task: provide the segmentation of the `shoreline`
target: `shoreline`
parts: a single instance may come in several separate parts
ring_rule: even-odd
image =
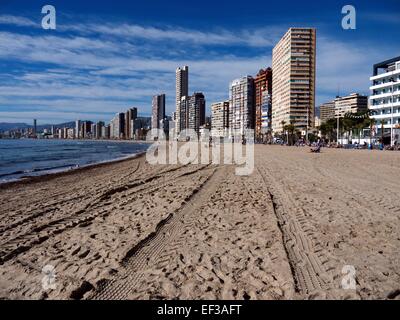
[[[52,179],[77,173],[83,171],[102,167],[110,165],[143,157],[147,151],[143,151],[138,153],[124,157],[115,159],[107,160],[95,163],[83,165],[55,172],[40,174],[42,175],[22,177],[16,180],[0,182],[0,190],[11,188],[15,186],[41,182],[47,181]]]
[[[0,190],[8,189],[17,185],[23,185],[27,184],[40,182],[67,175],[82,171],[96,168],[130,160],[142,157],[146,154],[147,150],[133,155],[129,155],[125,157],[122,157],[114,159],[106,160],[90,164],[83,165],[74,167],[67,167],[59,171],[41,174],[35,176],[31,176],[21,177],[17,179],[8,181],[0,182]],[[351,151],[355,152],[363,151],[366,153],[380,153],[383,151],[391,151],[389,150],[380,150],[376,149],[372,150],[363,149],[357,150],[359,149],[323,148],[321,150],[329,150],[333,149],[336,150]],[[94,141],[114,142],[130,142],[128,141],[119,140],[96,140]],[[279,148],[285,147],[284,149],[290,148],[294,148],[293,146],[289,146],[273,145]],[[297,148],[301,149],[305,149],[310,147],[303,146]],[[94,140],[84,140],[80,139],[75,141],[92,141]],[[70,139],[56,139],[59,140],[63,140],[67,141]],[[130,141],[131,143],[135,143],[138,141]],[[143,141],[143,143],[149,143],[144,141]]]

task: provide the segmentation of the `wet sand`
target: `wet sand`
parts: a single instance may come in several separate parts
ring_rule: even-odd
[[[255,148],[255,170],[251,176],[235,176],[235,167],[226,165],[150,165],[141,157],[33,180],[28,183],[16,183],[0,188],[0,297],[8,299],[347,299],[400,299],[400,153],[372,151],[324,149],[321,154],[311,154],[308,149],[260,145]],[[44,290],[42,286],[42,268],[47,265],[55,266],[56,289]],[[355,290],[342,288],[342,281],[347,276],[341,272],[346,265],[355,266]]]

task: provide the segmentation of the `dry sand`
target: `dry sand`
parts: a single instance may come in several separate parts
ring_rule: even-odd
[[[310,154],[307,148],[294,148],[275,146],[256,146],[256,169],[250,177],[235,176],[234,166],[189,165],[153,166],[147,164],[144,157],[16,184],[0,187],[0,297],[10,299],[311,299],[400,299],[400,153],[350,150],[325,150],[320,154]],[[42,287],[42,268],[46,265],[55,266],[57,289],[44,291]],[[342,269],[347,264],[355,267],[356,290],[343,290],[342,285]]]

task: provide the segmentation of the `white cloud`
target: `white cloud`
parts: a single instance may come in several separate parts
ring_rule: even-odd
[[[40,25],[40,23],[38,22],[34,22],[33,20],[23,17],[19,16],[7,15],[0,15],[0,24],[8,25],[12,25],[22,27],[39,27]]]
[[[154,41],[166,41],[170,40],[176,42],[188,43],[204,45],[216,45],[220,46],[229,45],[235,45],[261,47],[267,47],[273,45],[277,37],[281,32],[276,28],[267,28],[252,30],[242,30],[238,32],[222,29],[212,32],[206,32],[195,30],[176,27],[169,27],[159,28],[128,24],[97,24],[86,24],[65,26],[64,30],[81,32],[86,34],[90,34],[94,33],[114,36],[126,38],[126,37],[144,39]]]
[[[41,31],[31,34],[0,32],[0,62],[7,64],[11,61],[19,65],[0,75],[0,118],[5,119],[15,118],[26,119],[36,118],[72,120],[83,114],[88,118],[108,120],[102,114],[94,115],[96,111],[111,113],[123,110],[132,105],[138,106],[142,114],[150,114],[151,95],[163,92],[167,94],[167,112],[174,111],[175,88],[175,68],[182,65],[190,65],[190,91],[204,91],[208,104],[227,98],[229,82],[238,77],[256,74],[260,68],[270,66],[272,47],[285,30],[275,26],[251,30],[230,31],[223,29],[206,32],[173,27],[158,28],[145,26],[110,23],[98,24],[88,23],[62,27],[51,35]],[[383,50],[361,42],[347,43],[318,34],[317,75],[317,104],[335,97],[339,85],[343,94],[358,91],[367,94],[372,64],[391,57],[383,56],[386,52],[396,52],[399,48],[397,44]],[[22,26],[31,26],[34,22],[22,17],[0,16],[0,22]],[[221,50],[212,50],[207,46],[212,46]],[[241,47],[240,54],[233,49]]]
[[[391,58],[390,53],[398,52],[399,48],[398,43],[392,46],[378,47],[374,44],[369,44],[360,42],[340,41],[322,36],[318,38],[317,61],[317,104],[323,103],[334,98],[338,92],[341,96],[356,92],[368,95],[370,82],[369,79],[372,73],[373,64]]]

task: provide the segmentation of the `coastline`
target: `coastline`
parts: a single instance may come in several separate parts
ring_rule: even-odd
[[[22,185],[41,182],[51,179],[68,175],[73,174],[77,172],[107,166],[112,164],[126,161],[142,157],[146,154],[146,151],[142,151],[137,153],[133,155],[129,155],[125,157],[107,160],[95,163],[78,166],[71,168],[67,168],[63,170],[57,172],[47,173],[35,176],[22,177],[16,180],[0,182],[0,190],[6,189],[12,187],[16,185]]]
[[[36,175],[28,176],[23,176],[19,178],[8,181],[0,181],[0,190],[10,187],[16,184],[22,184],[33,183],[42,181],[67,174],[78,170],[82,170],[86,169],[118,162],[136,158],[144,155],[147,151],[142,151],[125,156],[107,160],[103,160],[98,162],[81,165],[77,165],[73,167],[69,166],[59,170],[55,169],[49,169],[45,171],[46,173]],[[128,141],[116,140],[87,140],[81,139],[79,140],[75,140],[73,141],[92,142],[99,142],[101,141],[105,143],[110,142],[119,142],[147,144],[145,141],[134,141],[126,140]],[[70,141],[72,140],[65,139],[61,141]],[[58,139],[55,141],[59,141],[62,139]],[[54,172],[50,172],[54,170]]]

